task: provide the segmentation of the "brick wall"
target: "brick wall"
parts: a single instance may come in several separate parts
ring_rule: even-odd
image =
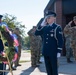
[[[64,15],[63,16],[62,5],[62,0],[56,0],[55,10],[56,14],[57,12],[56,23],[62,26],[62,28],[63,30],[66,24],[66,19]],[[64,57],[66,54],[65,44],[65,42],[64,44],[62,54]]]
[[[55,12],[57,13],[56,22],[58,24],[62,25],[62,0],[56,0]]]

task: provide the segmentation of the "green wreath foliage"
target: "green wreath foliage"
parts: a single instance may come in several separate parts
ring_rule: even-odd
[[[1,54],[0,57],[1,62],[2,61],[6,61],[7,60],[8,61],[9,58],[10,63],[14,57],[15,51],[14,45],[14,41],[12,37],[10,36],[9,32],[6,31],[5,27],[0,26],[0,30],[3,40],[6,40],[8,43],[8,47],[3,46],[5,47],[5,56],[4,58]],[[8,59],[7,58],[8,56]]]

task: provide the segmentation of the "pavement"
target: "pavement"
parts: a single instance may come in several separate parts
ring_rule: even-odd
[[[18,67],[17,66],[17,70],[13,71],[13,75],[48,75],[46,73],[44,62],[44,58],[42,56],[40,60],[42,61],[42,65],[41,63],[40,66],[35,68],[31,67],[31,63],[30,58],[31,60],[30,56],[31,57],[30,53],[26,52],[27,51],[22,51],[21,57],[20,61],[27,61],[25,62],[19,63],[22,65]],[[59,60],[59,68],[58,69],[59,75],[76,75],[76,62],[73,57],[71,60],[73,60],[73,63],[67,63],[66,61],[66,57],[61,57],[57,60]],[[5,74],[7,75],[12,75],[9,71],[8,73]]]

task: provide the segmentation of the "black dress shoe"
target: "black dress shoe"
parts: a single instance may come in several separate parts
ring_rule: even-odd
[[[74,62],[69,59],[71,58],[67,58],[67,63],[72,63]]]
[[[41,65],[32,65],[32,67],[39,67]]]
[[[41,64],[43,62],[40,61],[37,63]]]
[[[73,63],[73,61],[68,61],[68,63]]]
[[[12,70],[16,70],[16,68],[14,67],[12,67]]]
[[[21,66],[21,64],[16,65],[19,66]]]

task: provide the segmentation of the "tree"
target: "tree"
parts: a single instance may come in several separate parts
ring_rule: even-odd
[[[25,27],[26,29],[25,25],[22,25],[21,22],[19,22],[17,21],[17,17],[16,17],[12,15],[10,15],[6,13],[3,18],[3,21],[7,23],[8,27],[12,29],[17,28],[15,27],[19,28],[20,31],[22,36],[25,34]]]
[[[30,43],[29,36],[26,36],[24,40],[24,44],[26,48],[30,49]]]

